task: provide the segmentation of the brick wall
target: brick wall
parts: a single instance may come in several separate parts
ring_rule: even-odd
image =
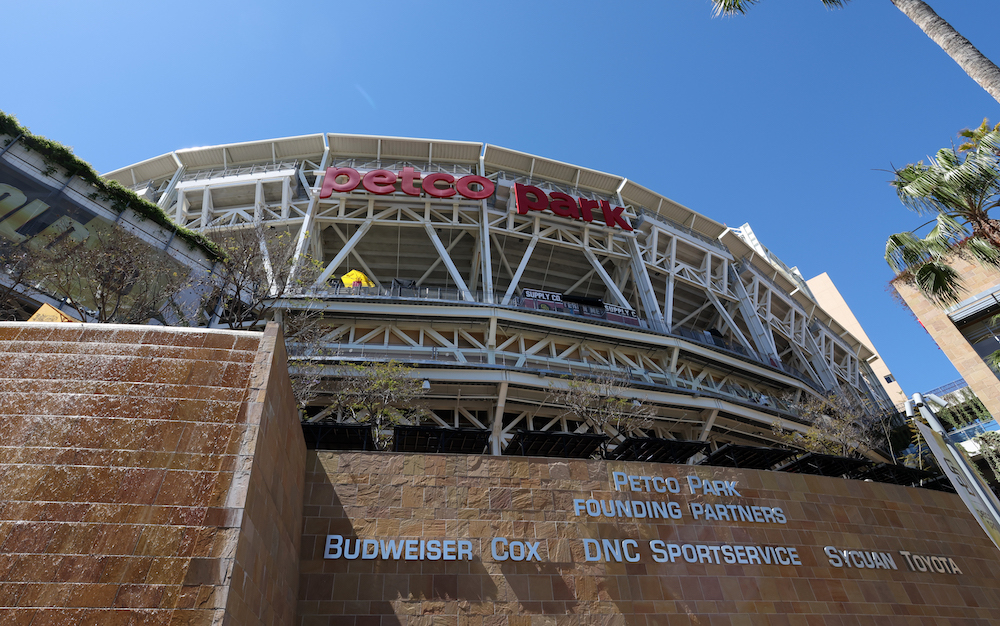
[[[933,303],[912,286],[898,282],[893,284],[899,294],[987,409],[993,415],[1000,415],[1000,385],[996,376],[975,351],[940,306]],[[963,298],[996,288],[1000,283],[1000,271],[959,258],[948,261],[962,277],[964,287]]]
[[[1000,554],[954,494],[874,483],[771,472],[671,465],[529,458],[315,452],[308,453],[298,622],[303,626],[418,626],[495,626],[547,624],[696,624],[716,626],[734,624],[990,624],[1000,612]],[[614,491],[612,472],[679,478],[683,493],[668,496],[683,508],[682,520],[575,517],[574,498],[651,500],[662,495]],[[323,559],[327,534],[373,539],[468,539],[473,543],[473,560]],[[796,547],[802,565],[653,562],[647,543],[657,540],[682,544],[754,544]],[[783,508],[788,523],[693,521],[688,506],[692,503],[750,504]],[[828,545],[857,550],[888,551],[894,555],[898,570],[833,567],[822,550]],[[640,557],[639,562],[586,562],[583,539],[635,539]],[[494,536],[539,542],[540,562],[496,561],[489,546]],[[898,551],[952,557],[963,574],[909,571]],[[740,496],[690,495],[684,477],[735,481]]]
[[[112,325],[2,323],[0,335],[0,624],[209,624],[222,622],[227,606],[238,612],[240,593],[229,594],[235,568],[252,572],[241,579],[259,583],[267,573],[272,586],[258,585],[254,610],[264,617],[278,611],[287,620],[287,598],[295,596],[297,563],[290,563],[286,552],[298,540],[266,529],[269,507],[294,517],[298,481],[255,476],[282,448],[290,457],[305,452],[296,428],[265,443],[260,435],[272,421],[289,421],[268,392],[277,383],[272,373],[279,364],[271,351],[279,335]],[[282,554],[252,558],[264,539]]]

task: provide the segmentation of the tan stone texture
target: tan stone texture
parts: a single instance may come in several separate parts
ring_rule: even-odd
[[[215,624],[287,624],[295,618],[304,445],[291,401],[282,340],[276,327],[263,334],[113,325],[0,323],[0,624]]]
[[[901,297],[983,404],[991,415],[1000,415],[1000,385],[996,374],[987,366],[947,315],[943,308],[929,300],[911,285],[896,281],[893,285]],[[953,258],[949,262],[962,278],[964,289],[963,298],[998,288],[1000,284],[1000,272],[993,268],[980,265],[961,258]]]
[[[1000,611],[1000,554],[954,494],[877,483],[761,471],[674,465],[535,458],[309,452],[307,458],[298,623],[303,626],[354,625],[534,626],[543,624],[702,625],[995,624]],[[470,561],[323,559],[327,534],[366,539],[471,539],[474,558]],[[655,539],[682,544],[746,544],[796,547],[803,565],[654,562],[647,543]],[[682,520],[575,517],[572,504],[575,499],[675,500],[685,512]],[[716,503],[782,507],[787,524],[691,520],[690,503]],[[586,562],[582,539],[636,539],[641,559],[636,563]],[[899,570],[832,567],[823,547],[891,552]],[[681,494],[614,491],[613,472],[680,479]],[[493,536],[540,542],[540,562],[495,561],[489,549]],[[952,557],[963,574],[909,571],[899,551]],[[740,496],[690,495],[684,476],[735,481]]]

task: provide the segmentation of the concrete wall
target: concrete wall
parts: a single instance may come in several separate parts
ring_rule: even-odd
[[[839,324],[873,352],[876,357],[868,362],[871,367],[884,391],[895,405],[899,405],[906,401],[906,396],[901,387],[892,375],[890,370],[837,288],[828,274],[825,272],[806,281],[817,302],[827,313],[836,319]],[[892,382],[887,382],[886,376],[892,377]]]
[[[233,623],[288,623],[292,614],[288,603],[296,596],[298,560],[288,555],[298,541],[303,443],[299,429],[286,427],[296,417],[289,401],[288,379],[276,375],[284,366],[284,356],[272,354],[281,339],[274,329],[268,334],[105,325],[3,323],[0,334],[0,624],[221,624],[228,608]],[[284,470],[272,472],[278,458]]]
[[[388,626],[392,625],[497,626],[548,624],[693,624],[707,625],[990,624],[1000,615],[1000,554],[954,494],[875,483],[772,472],[671,465],[531,458],[312,452],[308,453],[298,620],[302,626]],[[371,539],[463,539],[472,541],[472,560],[328,559],[324,555],[328,534]],[[710,562],[655,563],[649,541],[680,544],[789,546],[796,549],[802,565]],[[682,519],[594,518],[575,515],[574,499],[672,500],[682,508]],[[781,507],[787,523],[693,519],[691,503]],[[827,545],[847,549],[891,553],[898,569],[834,567],[823,550]],[[636,540],[637,562],[586,561],[584,539]],[[614,472],[679,479],[681,494],[613,490]],[[495,537],[539,543],[540,561],[495,560],[490,547]],[[962,574],[909,570],[901,551],[952,558]],[[691,494],[685,476],[735,481],[736,495]]]

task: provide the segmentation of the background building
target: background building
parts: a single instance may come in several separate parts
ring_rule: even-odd
[[[649,624],[673,621],[788,623],[797,617],[831,625],[901,615],[935,623],[980,624],[1000,608],[994,547],[954,494],[902,486],[928,482],[925,473],[853,459],[803,456],[767,472],[793,452],[727,445],[777,443],[772,425],[805,429],[796,400],[836,392],[866,407],[865,420],[892,406],[868,365],[875,354],[819,305],[800,276],[759,243],[748,226],[730,230],[623,179],[479,144],[330,135],[179,152],[119,171],[140,195],[125,194],[154,225],[138,252],[209,275],[201,320],[212,326],[256,326],[265,315],[318,321],[320,333],[292,345],[294,366],[318,372],[318,394],[305,411],[310,420],[331,417],[331,387],[345,363],[402,360],[424,379],[438,442],[465,425],[487,432],[478,449],[443,455],[403,426],[408,453],[307,451],[279,324],[269,323],[264,332],[80,323],[0,322],[0,620],[17,623],[521,625],[533,620]],[[614,380],[620,394],[653,408],[656,420],[636,439],[615,438],[607,459],[543,458],[579,456],[579,447],[546,448],[531,434],[582,438],[592,427],[560,406],[553,392],[572,378]],[[33,201],[91,210],[87,190],[59,196],[76,183],[7,141],[4,233],[19,246],[55,225]],[[223,260],[196,234],[166,222],[161,210],[205,234],[248,232],[267,283],[264,300],[222,277]],[[45,199],[16,196],[11,180],[24,175],[53,189]],[[179,233],[200,254],[187,264],[174,257]],[[674,455],[652,455],[636,442],[675,442]],[[42,283],[21,294],[33,306],[49,297]],[[125,222],[131,209],[112,205],[111,224]],[[287,265],[277,236],[290,242]]]
[[[110,184],[64,146],[30,133],[12,117],[0,112],[0,319],[26,319],[43,303],[82,321],[124,321],[145,324],[151,317],[168,324],[181,322],[182,310],[193,308],[201,296],[196,284],[210,272],[219,255],[200,234],[177,226],[160,208],[115,183]]]
[[[957,257],[948,262],[961,276],[967,294],[974,294],[954,305],[943,307],[929,300],[913,287],[898,280],[894,282],[895,289],[939,347],[949,358],[963,378],[992,416],[1000,415],[1000,387],[996,374],[983,359],[1000,348],[1000,341],[996,332],[997,324],[991,319],[1000,312],[1000,271]]]
[[[839,323],[868,348],[872,354],[868,361],[880,384],[888,396],[898,407],[907,397],[885,362],[879,354],[837,288],[826,272],[806,281],[813,298],[827,311],[837,319]]]

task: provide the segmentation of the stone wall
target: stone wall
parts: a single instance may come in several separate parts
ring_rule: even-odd
[[[226,609],[231,624],[272,626],[294,624],[296,611],[305,463],[305,447],[287,370],[287,359],[280,331],[276,325],[270,325],[264,335],[250,387],[256,396],[247,420],[249,432],[241,452],[241,467],[250,466],[248,471],[239,472],[238,487],[231,490],[229,497],[236,504],[231,517],[234,524],[242,511],[241,531],[236,549],[230,593]]]
[[[1000,554],[954,494],[868,482],[760,471],[654,464],[532,458],[308,452],[298,620],[302,626],[468,625],[591,624],[811,625],[830,624],[991,624],[1000,613]],[[415,543],[413,560],[381,554],[375,559],[325,558],[328,535],[377,540],[455,539],[472,541],[472,560],[421,560]],[[575,500],[673,500],[682,512],[681,519],[576,516]],[[781,508],[787,523],[781,524],[770,508],[771,521],[693,520],[691,504],[739,505]],[[771,551],[769,565],[762,562],[727,563],[722,545],[793,547],[802,565],[780,565]],[[587,560],[586,540],[633,540],[635,561]],[[896,570],[868,555],[872,568],[834,567],[824,547],[891,554]],[[540,560],[500,560],[492,555],[493,538],[537,543]],[[901,552],[951,558],[961,574],[910,570]],[[734,482],[733,493],[691,495],[687,477]],[[695,555],[697,560],[656,563],[650,541],[660,541]],[[638,478],[639,491],[615,491],[614,472],[650,477],[653,492]],[[680,493],[658,493],[656,478],[677,478]]]
[[[221,624],[228,607],[234,623],[287,623],[292,613],[287,605],[297,592],[297,560],[287,554],[297,543],[300,505],[302,438],[298,428],[287,429],[295,410],[275,387],[287,386],[283,355],[273,354],[281,338],[274,328],[268,334],[108,325],[2,323],[0,335],[0,624]],[[268,527],[274,517],[285,523]]]

